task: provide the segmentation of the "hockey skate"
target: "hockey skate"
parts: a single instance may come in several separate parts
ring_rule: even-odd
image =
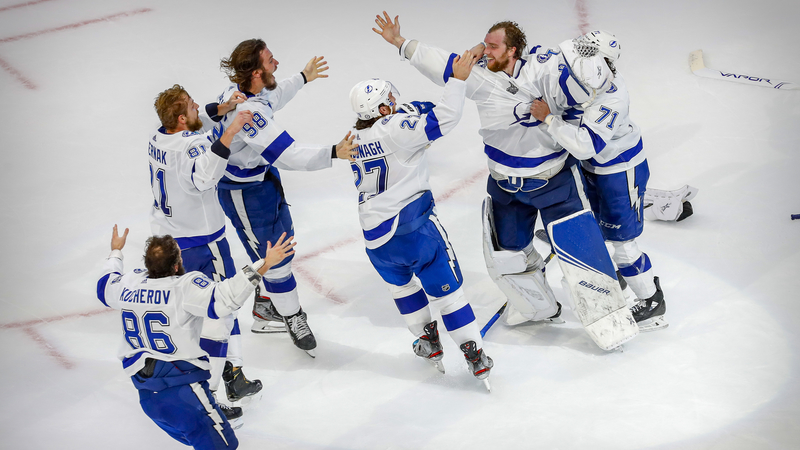
[[[308,325],[306,313],[301,309],[296,314],[289,316],[284,316],[283,319],[286,331],[288,332],[296,346],[307,353],[312,357],[315,357],[316,340]]]
[[[230,424],[231,428],[235,430],[241,428],[243,421],[242,417],[243,413],[242,408],[238,407],[232,407],[218,401],[216,403],[220,410],[223,414]],[[214,393],[215,398],[217,393]]]
[[[256,287],[255,294],[254,304],[252,313],[255,321],[251,327],[251,331],[255,333],[281,333],[286,332],[286,328],[284,324],[282,316],[278,313],[269,297],[260,296],[260,287]]]
[[[657,289],[655,294],[649,298],[644,300],[640,300],[630,310],[641,332],[652,331],[665,328],[669,325],[665,320],[664,315],[666,311],[666,307],[658,276],[653,278]]]
[[[423,328],[424,334],[419,338],[413,342],[413,349],[416,355],[430,362],[440,373],[445,373],[445,369],[442,362],[443,354],[443,348],[440,341],[437,326],[437,320],[429,323]]]
[[[493,364],[493,360],[484,353],[482,349],[478,349],[476,343],[473,341],[469,341],[462,344],[460,347],[464,354],[469,369],[475,377],[483,382],[487,390],[491,392],[491,387],[488,380]]]
[[[261,391],[262,385],[261,380],[248,380],[241,369],[241,367],[234,367],[230,361],[226,361],[222,376],[225,385],[227,397],[230,402],[235,402],[254,395]]]

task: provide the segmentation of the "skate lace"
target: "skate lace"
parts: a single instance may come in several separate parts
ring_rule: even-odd
[[[637,303],[631,310],[632,314],[636,314],[646,309],[647,309],[647,301],[642,300]]]
[[[290,328],[292,333],[296,336],[298,340],[303,338],[311,334],[311,330],[308,326],[304,316],[302,314],[295,317],[289,318]]]

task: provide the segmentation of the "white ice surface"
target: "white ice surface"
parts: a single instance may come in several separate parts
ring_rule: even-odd
[[[791,449],[800,447],[799,321],[800,223],[789,218],[800,211],[800,94],[699,78],[689,72],[688,53],[701,47],[708,67],[800,83],[799,1],[604,1],[320,2],[169,1],[3,0],[0,5],[0,97],[3,101],[2,254],[1,383],[5,391],[0,422],[0,448],[19,449],[100,449],[185,448],[156,427],[139,408],[137,393],[115,358],[120,319],[95,300],[95,284],[114,223],[132,229],[124,252],[128,270],[139,264],[152,199],[148,183],[146,140],[158,122],[152,106],[156,93],[180,82],[200,104],[212,100],[227,84],[218,62],[241,40],[261,36],[280,62],[279,79],[297,71],[315,54],[327,57],[330,77],[309,83],[276,118],[300,142],[335,143],[355,121],[347,97],[350,87],[364,78],[387,77],[400,88],[401,100],[439,100],[440,89],[398,58],[396,50],[371,31],[374,15],[384,9],[401,16],[402,34],[459,52],[479,42],[494,21],[512,19],[524,26],[531,44],[552,45],[594,28],[615,32],[624,50],[618,65],[630,88],[633,119],[642,127],[651,169],[650,187],[670,190],[687,183],[699,188],[692,217],[681,223],[648,222],[640,246],[650,255],[668,301],[669,329],[638,336],[620,354],[599,351],[567,310],[563,326],[492,327],[484,347],[495,360],[491,395],[469,374],[455,344],[445,336],[445,376],[412,355],[412,340],[382,281],[367,260],[360,237],[351,171],[344,161],[318,173],[283,173],[299,242],[295,266],[302,303],[319,343],[316,360],[308,357],[282,336],[251,335],[248,305],[241,316],[247,376],[264,382],[264,398],[246,411],[245,424],[237,433],[243,448],[434,449]],[[482,325],[503,302],[502,295],[486,274],[481,252],[480,209],[487,174],[474,106],[468,101],[464,117],[453,133],[436,142],[429,156],[438,212],[461,261],[466,292]],[[239,267],[248,259],[231,228],[228,237]],[[557,296],[563,297],[556,263],[547,270]]]

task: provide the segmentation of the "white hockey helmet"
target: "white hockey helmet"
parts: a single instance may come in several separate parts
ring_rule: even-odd
[[[588,57],[593,56],[598,53],[609,59],[613,64],[621,55],[621,45],[614,35],[605,31],[598,30],[590,32],[575,39],[574,44],[576,51],[582,56]]]
[[[596,52],[591,56],[583,56],[575,44],[576,39],[564,41],[559,45],[564,64],[559,82],[561,88],[567,98],[567,102],[571,106],[579,105],[585,107],[591,104],[599,93],[610,88],[614,75],[602,54]]]
[[[399,96],[399,91],[389,82],[375,78],[357,83],[351,90],[349,95],[352,109],[357,114],[359,119],[364,120],[369,120],[382,115],[379,110],[381,104],[391,107],[395,104],[389,100],[390,93],[397,97]]]

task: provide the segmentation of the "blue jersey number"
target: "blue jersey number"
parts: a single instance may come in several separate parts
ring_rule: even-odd
[[[252,122],[256,126],[254,127],[246,123],[242,128],[247,134],[250,138],[254,138],[257,134],[260,129],[264,129],[267,125],[267,121],[259,112],[254,112]]]
[[[152,311],[145,313],[140,322],[135,312],[128,310],[122,310],[123,331],[126,342],[134,349],[149,348],[160,353],[171,354],[175,353],[177,349],[173,343],[170,335],[161,331],[154,329],[154,325],[169,326],[169,318],[164,312],[158,311]],[[143,328],[147,343],[142,337],[142,330]]]
[[[613,126],[616,119],[619,113],[611,110],[603,105],[599,110],[604,113],[596,121],[596,123],[600,123],[604,121],[607,117],[611,117],[608,124],[605,126],[609,129],[613,130]]]
[[[385,158],[381,157],[363,162],[363,173],[360,166],[355,163],[351,163],[351,168],[354,174],[356,187],[360,188],[366,175],[376,175],[375,189],[370,192],[360,192],[358,200],[360,204],[367,200],[380,194],[386,190],[388,175],[388,167]]]
[[[154,174],[153,166],[150,164],[150,170],[151,186],[154,197],[154,207],[161,210],[167,217],[171,217],[171,207],[168,206],[168,198],[165,177],[165,173],[164,169],[158,169]]]

